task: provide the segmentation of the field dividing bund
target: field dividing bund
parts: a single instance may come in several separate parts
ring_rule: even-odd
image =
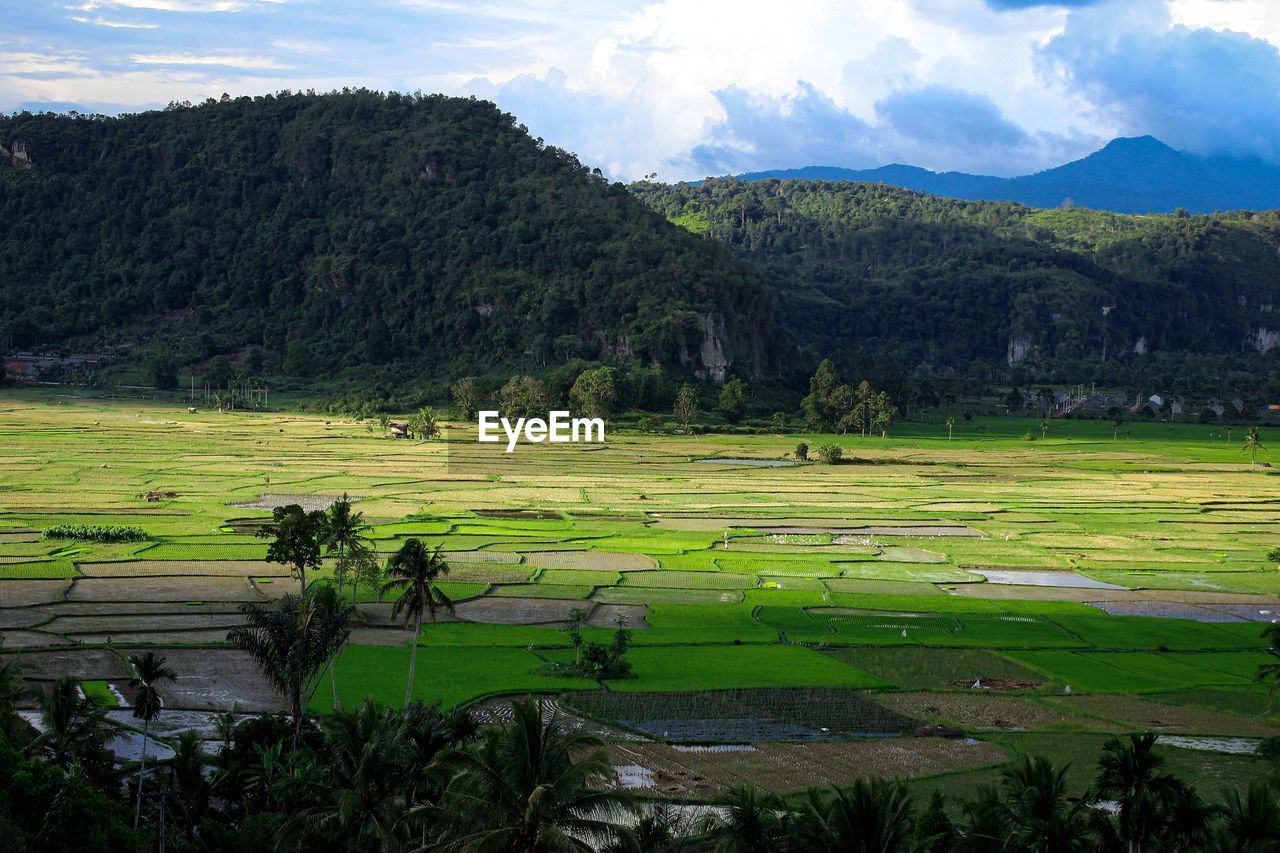
[[[254,535],[276,506],[294,503],[321,510],[346,492],[363,514],[374,549],[385,558],[412,536],[442,550],[452,569],[442,587],[457,605],[414,638],[367,581],[356,594],[359,625],[333,668],[339,697],[350,708],[368,695],[390,706],[402,701],[411,642],[419,643],[414,693],[448,705],[478,703],[500,716],[503,697],[539,692],[588,729],[605,732],[613,759],[646,794],[706,798],[747,780],[781,791],[875,774],[909,776],[920,790],[989,781],[1003,761],[1047,744],[1090,765],[1105,735],[1144,728],[1172,735],[1260,738],[1280,733],[1280,723],[1254,673],[1267,658],[1260,630],[1280,613],[1280,572],[1266,554],[1280,544],[1279,481],[1201,426],[1134,423],[1118,441],[1102,423],[1058,420],[1043,440],[1037,422],[1004,419],[962,424],[949,442],[942,424],[899,424],[888,439],[802,435],[642,435],[616,429],[602,448],[539,445],[497,458],[477,445],[470,427],[447,424],[444,440],[420,443],[383,438],[376,424],[293,413],[188,413],[185,405],[18,392],[0,404],[0,655],[23,657],[38,690],[67,674],[105,702],[127,684],[122,655],[145,648],[162,652],[181,676],[164,696],[173,713],[279,709],[282,701],[226,637],[247,601],[265,604],[300,587],[284,565],[266,562],[267,541]],[[629,630],[632,677],[602,683],[564,673],[575,655],[564,627],[575,610],[584,613],[583,640],[608,643],[620,619]],[[1265,772],[1260,762],[1166,747],[1170,760],[1245,779]],[[145,531],[146,541],[109,543],[45,538],[58,525],[129,525]],[[777,464],[799,443],[840,443],[851,465]],[[335,562],[329,557],[308,579],[330,583]],[[333,704],[327,683],[311,699],[315,711]]]

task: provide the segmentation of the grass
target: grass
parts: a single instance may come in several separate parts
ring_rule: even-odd
[[[103,707],[110,708],[119,707],[120,703],[110,688],[108,682],[104,680],[81,680],[79,685],[86,698]]]
[[[451,427],[450,443],[393,443],[353,421],[296,413],[186,413],[186,403],[61,396],[59,392],[7,394],[0,416],[0,530],[39,531],[58,525],[134,526],[147,530],[151,543],[34,542],[24,533],[0,537],[0,603],[47,600],[40,581],[73,579],[84,562],[264,560],[267,542],[232,530],[232,520],[268,517],[266,511],[236,508],[270,494],[354,495],[382,556],[411,536],[448,549],[456,570],[443,587],[452,598],[509,596],[645,606],[644,627],[632,631],[634,679],[609,684],[612,691],[682,691],[768,687],[945,689],[971,676],[1045,682],[1041,692],[1142,693],[1164,703],[1264,714],[1267,691],[1248,684],[1259,659],[1261,626],[1105,615],[1060,591],[984,589],[969,567],[1075,570],[1094,578],[1174,596],[1241,593],[1280,613],[1280,576],[1264,554],[1280,543],[1280,527],[1265,500],[1274,474],[1254,472],[1212,426],[1135,423],[1116,441],[1105,422],[1054,421],[1047,439],[1025,442],[1023,433],[1039,434],[1038,419],[977,419],[958,424],[951,442],[940,423],[898,423],[890,437],[775,435],[644,436],[620,432],[590,454],[569,446],[465,462],[475,448],[466,427]],[[418,680],[419,695],[451,704],[502,691],[596,689],[593,683],[538,671],[568,653],[566,634],[552,627],[450,623],[424,626]],[[368,693],[390,704],[402,701],[407,648],[352,645],[336,669],[347,706]],[[125,620],[147,597],[211,600],[242,587],[194,578],[98,579],[85,587]],[[780,457],[802,439],[812,447],[833,439],[864,464],[742,470],[688,461],[711,456]],[[870,544],[837,544],[828,533],[761,536],[752,529],[795,526],[819,528],[901,524],[970,526],[983,537],[875,536]],[[140,496],[149,489],[173,490],[177,498],[149,505]],[[559,518],[504,514],[507,510],[548,510]],[[377,587],[365,583],[359,590],[367,613]],[[282,577],[260,590],[295,589]],[[608,638],[606,629],[586,629],[588,639]],[[1009,749],[1042,742],[1010,739]],[[1079,741],[1082,756],[1098,743]],[[246,568],[249,578],[272,572]]]

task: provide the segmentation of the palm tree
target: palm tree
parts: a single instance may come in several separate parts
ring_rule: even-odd
[[[292,749],[296,751],[299,743],[305,702],[310,700],[318,684],[317,676],[345,643],[350,633],[352,608],[347,605],[336,611],[328,611],[309,594],[301,597],[285,595],[274,609],[250,601],[239,606],[248,624],[228,631],[227,639],[251,656],[269,682],[290,704],[293,722]]]
[[[1032,853],[1074,853],[1088,849],[1081,804],[1066,802],[1066,777],[1068,768],[1057,769],[1044,757],[1024,757],[1023,762],[1002,772],[1004,794],[999,811],[1004,828],[1004,844],[1005,848]]]
[[[850,853],[904,853],[912,848],[912,828],[911,797],[901,782],[881,779],[855,781],[848,789],[832,788],[826,793],[810,788],[798,822],[797,831],[791,835],[800,850],[823,851],[846,851]]]
[[[116,728],[107,718],[104,707],[84,695],[73,677],[63,677],[56,681],[50,693],[40,696],[41,733],[27,748],[28,752],[42,752],[54,763],[67,771],[102,751],[105,744]]]
[[[1266,653],[1272,657],[1273,662],[1259,665],[1254,678],[1254,682],[1271,681],[1270,692],[1273,697],[1280,684],[1280,623],[1269,623],[1263,629],[1262,636],[1267,642]]]
[[[945,425],[948,431],[948,440],[950,441],[952,438],[952,434],[955,423],[954,417],[948,416],[945,421]]]
[[[322,620],[333,620],[344,608],[339,591],[331,584],[324,582],[316,585],[311,592],[315,605],[320,611]],[[331,696],[332,708],[336,711],[340,709],[341,703],[337,689],[334,662],[340,649],[327,661],[327,668],[331,685]]]
[[[754,785],[730,788],[723,814],[709,813],[696,823],[695,832],[713,842],[716,853],[763,853],[777,849],[778,841],[787,833],[783,818],[785,810],[783,801],[775,795],[760,792]]]
[[[511,851],[515,853],[598,850],[621,836],[617,818],[635,810],[634,800],[624,792],[615,790],[613,770],[600,738],[566,728],[556,715],[544,719],[541,704],[531,699],[512,703],[513,719],[507,726],[484,729],[480,742],[445,759],[447,766],[455,772],[444,795],[442,813],[453,822],[446,849],[462,851]]]
[[[310,837],[318,836],[351,850],[394,850],[403,846],[399,833],[404,827],[402,820],[408,804],[405,794],[404,769],[401,760],[406,732],[400,717],[367,697],[359,709],[351,713],[338,711],[324,718],[325,745],[316,773],[300,773],[304,799],[310,799],[315,804],[300,810],[286,822],[278,839],[278,846],[294,846]]]
[[[364,522],[362,513],[353,511],[351,501],[345,492],[341,499],[334,502],[328,509],[328,521],[320,539],[329,554],[337,553],[337,562],[335,573],[338,594],[341,596],[348,568],[348,555],[355,551],[368,548],[368,540],[365,534],[369,527]]]
[[[1046,437],[1049,428],[1049,424],[1048,420],[1042,420],[1040,425],[1042,432],[1042,439]]]
[[[1243,453],[1249,453],[1251,460],[1251,470],[1256,470],[1256,458],[1258,451],[1265,449],[1260,440],[1258,427],[1254,426],[1250,430],[1244,441],[1241,451]]]
[[[177,673],[165,663],[165,658],[152,651],[141,655],[128,655],[128,665],[132,675],[128,684],[134,692],[133,716],[144,722],[143,742],[137,789],[134,823],[135,830],[140,822],[143,783],[146,771],[146,761],[149,742],[149,727],[151,722],[158,717],[163,708],[163,701],[158,690],[158,685],[163,682],[171,682],[177,680]]]
[[[1223,819],[1218,831],[1217,846],[1219,850],[1243,853],[1273,853],[1280,850],[1280,809],[1273,788],[1268,782],[1258,780],[1250,783],[1243,797],[1238,789],[1226,792],[1221,812]]]
[[[392,617],[397,618],[403,610],[405,628],[412,622],[414,627],[404,705],[408,705],[412,695],[418,645],[424,612],[429,614],[434,622],[437,606],[443,606],[452,613],[453,605],[449,598],[438,586],[440,576],[448,574],[449,568],[438,548],[428,550],[417,538],[409,538],[387,562],[387,580],[378,592],[380,598],[392,591],[402,590],[393,607]]]
[[[11,740],[16,740],[17,732],[27,727],[17,713],[18,705],[28,694],[24,676],[29,667],[19,659],[9,658],[0,663],[0,732],[9,736]]]
[[[1119,805],[1118,821],[1120,838],[1126,843],[1129,853],[1141,853],[1147,846],[1148,842],[1159,835],[1168,803],[1185,788],[1179,779],[1161,771],[1165,759],[1153,751],[1157,738],[1153,733],[1131,734],[1126,742],[1113,737],[1104,744],[1094,784],[1094,793],[1098,797],[1116,801]]]

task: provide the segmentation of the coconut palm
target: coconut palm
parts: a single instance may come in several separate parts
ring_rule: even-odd
[[[1280,850],[1280,806],[1277,802],[1276,792],[1267,781],[1252,781],[1243,795],[1236,789],[1226,793],[1221,811],[1222,819],[1215,841],[1218,850],[1242,853],[1275,853]]]
[[[309,837],[318,837],[337,842],[344,850],[396,850],[403,846],[402,821],[407,805],[404,782],[405,732],[400,717],[367,697],[359,709],[350,713],[337,711],[323,719],[324,749],[315,772],[300,774],[300,799],[313,804],[299,810],[283,827],[278,842],[291,847]]]
[[[555,714],[545,719],[539,702],[528,699],[512,703],[513,719],[507,726],[484,729],[478,743],[444,760],[454,774],[444,794],[441,813],[452,822],[444,848],[459,851],[509,851],[525,853],[598,850],[621,837],[618,819],[635,810],[634,799],[616,788],[611,765],[600,738],[566,728]]]
[[[63,677],[56,681],[51,691],[40,698],[41,733],[27,748],[27,752],[41,752],[65,771],[99,754],[117,727],[107,719],[105,708],[84,695],[73,677]]]
[[[1256,458],[1259,451],[1265,449],[1260,440],[1258,427],[1254,426],[1250,430],[1245,439],[1241,449],[1241,453],[1249,453],[1251,461],[1251,470],[1255,470],[1257,466]]]
[[[417,651],[424,614],[428,614],[434,622],[437,607],[443,607],[452,612],[453,606],[449,598],[438,586],[438,580],[450,570],[438,547],[430,550],[415,538],[410,538],[388,559],[386,573],[388,578],[379,591],[380,598],[391,592],[399,591],[391,616],[396,619],[403,611],[405,628],[412,622],[414,631],[410,644],[410,663],[404,701],[406,708],[412,696]]]
[[[952,434],[955,424],[955,420],[953,416],[948,416],[945,421],[945,425],[948,431],[948,440],[950,441],[952,438]]]
[[[777,796],[761,792],[753,785],[731,788],[721,814],[710,813],[698,821],[694,831],[712,842],[717,853],[763,853],[777,849],[778,842],[786,833],[784,804]]]
[[[346,605],[334,612],[317,603],[312,594],[299,597],[285,595],[273,609],[250,601],[239,606],[248,624],[228,631],[227,639],[252,657],[268,681],[289,703],[293,720],[292,749],[296,751],[300,740],[304,706],[318,686],[317,676],[324,671],[329,661],[347,641],[351,629],[350,620],[354,609]]]
[[[844,851],[848,853],[904,853],[912,848],[912,818],[911,797],[900,782],[881,779],[855,781],[849,788],[833,788],[825,792],[811,789],[807,792],[804,806],[791,837],[797,849],[804,851]]]
[[[1002,772],[1003,797],[998,811],[1004,826],[1004,848],[1033,853],[1074,853],[1088,848],[1082,804],[1068,802],[1066,796],[1066,778],[1068,768],[1057,768],[1045,757],[1024,757],[1023,762]]]
[[[29,667],[19,659],[10,658],[0,662],[0,732],[16,741],[18,732],[26,729],[27,725],[17,714],[18,705],[28,694],[24,677]]]
[[[1272,662],[1259,665],[1254,678],[1255,682],[1270,681],[1270,691],[1273,696],[1280,685],[1280,623],[1269,623],[1264,627],[1261,635],[1267,642],[1266,653],[1271,656]]]
[[[1111,737],[1103,746],[1093,790],[1096,797],[1114,800],[1119,806],[1118,819],[1119,837],[1126,845],[1129,853],[1140,853],[1147,848],[1150,841],[1159,835],[1169,803],[1185,788],[1179,779],[1161,771],[1164,761],[1163,757],[1153,751],[1157,738],[1153,733],[1131,734],[1126,741]]]
[[[333,620],[346,607],[343,603],[340,594],[336,588],[327,582],[315,584],[311,592],[315,605],[320,611],[322,620]],[[327,661],[327,669],[331,686],[331,699],[332,707],[335,711],[340,709],[341,704],[336,684],[336,677],[334,663],[337,653]]]
[[[1042,431],[1042,438],[1045,438],[1049,429],[1050,424],[1049,424],[1048,420],[1042,420],[1040,427]]]
[[[341,596],[347,575],[349,554],[363,549],[367,550],[369,546],[366,534],[369,528],[363,521],[363,513],[352,510],[352,503],[345,492],[342,497],[330,506],[327,513],[327,523],[321,535],[321,543],[329,554],[336,554],[337,558],[335,577],[338,595]]]
[[[152,651],[141,655],[128,655],[128,665],[131,675],[129,686],[134,692],[132,713],[135,718],[143,721],[143,741],[137,789],[134,823],[136,829],[140,821],[143,783],[146,771],[146,762],[149,743],[149,729],[151,722],[159,716],[163,708],[163,702],[158,689],[160,683],[176,681],[177,673],[166,665],[165,658]]]

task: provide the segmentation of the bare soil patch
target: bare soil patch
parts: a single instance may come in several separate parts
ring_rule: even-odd
[[[49,632],[26,630],[10,630],[0,635],[0,647],[7,649],[58,646],[78,642]]]
[[[237,508],[272,510],[277,508],[292,505],[298,505],[305,511],[327,510],[332,504],[339,500],[340,496],[313,495],[278,493],[264,493],[257,501],[245,503],[236,503],[230,505]]]
[[[455,607],[455,614],[468,621],[492,624],[553,624],[565,622],[569,617],[570,611],[588,606],[582,600],[520,598],[492,598],[486,597],[463,602]]]
[[[68,595],[69,601],[172,602],[199,601],[263,601],[265,596],[251,587],[244,578],[193,577],[189,578],[80,578],[75,581]],[[291,583],[288,590],[282,589],[281,594],[294,588]]]
[[[369,645],[406,646],[414,633],[410,630],[406,630],[401,627],[360,627],[352,630],[348,641],[354,645]]]
[[[122,634],[126,632],[159,631],[179,631],[217,629],[227,630],[245,622],[239,614],[194,613],[190,614],[158,614],[146,615],[122,614],[115,616],[59,616],[44,627],[48,630],[69,636],[84,634]]]
[[[53,680],[65,676],[70,676],[77,679],[108,679],[125,678],[126,672],[122,659],[112,651],[101,649],[68,649],[22,653],[17,657],[31,668],[27,674],[28,679]]]
[[[1129,728],[1171,733],[1265,737],[1280,733],[1280,722],[1274,719],[1246,717],[1190,706],[1166,704],[1135,696],[1109,695],[1098,694],[1056,697],[1052,703],[1079,713],[1099,716],[1114,720]]]
[[[540,568],[621,571],[635,571],[656,569],[657,565],[650,557],[640,554],[594,551],[541,551],[524,553],[524,561],[529,565]]]
[[[635,733],[620,729],[580,715],[557,698],[542,696],[534,698],[542,708],[544,719],[554,715],[559,722],[571,731],[582,732],[610,740],[641,741],[645,739]],[[475,721],[481,725],[508,725],[514,718],[513,697],[494,697],[472,705],[468,709]]]
[[[64,592],[69,584],[67,580],[7,580],[0,580],[0,598],[6,607],[18,607],[62,600]]]
[[[477,509],[473,511],[476,516],[482,518],[513,520],[563,520],[563,515],[557,512],[542,510],[513,510],[491,509]]]
[[[279,710],[283,704],[262,676],[249,656],[237,649],[169,649],[164,652],[168,664],[179,673],[179,679],[160,688],[161,695],[168,707],[201,710],[228,710],[234,703],[240,711],[250,712]]]
[[[1124,728],[1112,722],[1073,715],[1064,708],[1043,703],[1032,699],[1012,696],[976,689],[963,692],[930,693],[926,692],[900,693],[883,693],[877,699],[887,706],[914,718],[954,725],[965,729],[988,730],[1027,730],[1068,729],[1113,732]]]
[[[0,614],[0,629],[5,631],[33,626],[38,624],[48,619],[48,614],[36,609],[1,609]]]
[[[253,560],[223,561],[176,560],[172,561],[133,561],[77,564],[77,568],[87,577],[161,577],[170,576],[193,577],[288,577],[290,573],[288,567],[281,564]]]
[[[650,627],[647,622],[648,608],[643,605],[609,604],[599,604],[592,608],[586,623],[589,627],[614,628],[618,617],[625,617],[627,629],[642,629]]]
[[[608,747],[611,762],[617,766],[636,765],[651,772],[652,782],[649,792],[670,796],[705,798],[721,795],[731,786],[753,784],[772,793],[802,790],[818,779],[844,786],[860,778],[922,776],[992,765],[1005,761],[1006,753],[993,743],[935,738],[906,738],[902,739],[807,743],[764,743],[747,750],[681,751],[671,745],[654,743],[612,744]]]

